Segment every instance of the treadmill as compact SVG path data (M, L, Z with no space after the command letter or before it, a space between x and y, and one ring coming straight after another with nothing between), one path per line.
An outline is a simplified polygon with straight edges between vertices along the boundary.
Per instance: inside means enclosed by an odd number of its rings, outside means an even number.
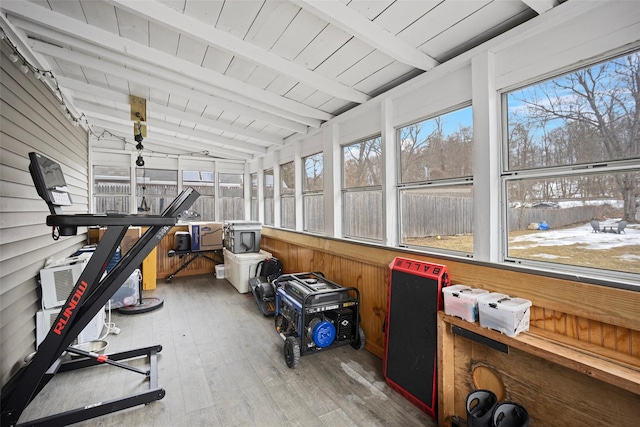
M190 208L200 194L195 189L188 188L181 192L169 206L159 215L113 214L62 214L62 206L73 205L60 164L38 153L31 152L29 169L38 193L48 205L51 215L47 216L46 224L52 227L52 237L55 241L61 236L71 236L77 234L77 227L104 226L106 230L47 335L39 346L33 358L18 370L2 388L0 426L28 425L39 426L60 426L75 423L162 399L166 391L158 385L158 354L163 346L158 345L105 355L88 352L70 347L74 340L132 273L152 251L175 224L179 215ZM99 364L107 364L142 375L148 380L148 389L115 399L89 404L79 408L19 424L18 420L27 406L53 377L57 373L95 366ZM105 276L106 268L130 226L148 227L145 233ZM142 357L148 358L149 371L127 365L123 361ZM67 353L79 354L84 357L72 360L66 357Z

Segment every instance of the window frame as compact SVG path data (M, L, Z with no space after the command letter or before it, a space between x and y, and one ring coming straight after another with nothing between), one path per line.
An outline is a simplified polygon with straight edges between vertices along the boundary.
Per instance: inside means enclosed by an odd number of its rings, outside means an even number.
M621 272L601 267L591 267L518 257L509 254L509 184L520 181L540 179L578 178L586 176L612 174L624 172L640 173L640 163L637 158L628 158L608 160L596 160L571 164L543 165L537 167L509 168L510 145L509 134L510 128L508 95L514 92L538 85L630 55L635 54L640 56L640 51L637 47L632 50L595 58L587 63L581 63L560 69L549 75L539 76L539 78L523 82L517 85L500 90L498 94L500 113L500 133L501 139L500 148L501 158L499 163L501 168L500 174L501 225L500 256L503 262L537 270L559 274L567 274L586 278L603 279L607 281L618 280L624 283L640 283L640 274L631 272Z

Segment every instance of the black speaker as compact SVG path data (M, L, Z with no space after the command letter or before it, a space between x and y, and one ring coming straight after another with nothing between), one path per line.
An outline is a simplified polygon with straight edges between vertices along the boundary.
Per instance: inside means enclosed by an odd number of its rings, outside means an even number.
M174 236L174 245L173 249L176 251L191 251L191 235L187 232L176 232Z
M437 382L436 367L437 335L437 311L443 307L441 290L443 286L448 286L449 280L447 266L397 257L390 265L385 354L383 369L387 384L432 417L436 419L437 397L436 386Z

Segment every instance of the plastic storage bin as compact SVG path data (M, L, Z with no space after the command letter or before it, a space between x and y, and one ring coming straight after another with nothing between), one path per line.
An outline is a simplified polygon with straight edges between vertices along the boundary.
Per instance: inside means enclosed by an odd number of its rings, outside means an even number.
M224 274L226 279L241 293L245 293L249 292L249 278L255 277L258 263L272 256L271 253L261 250L257 253L235 254L225 248L223 249L224 263Z
M481 289L472 288L465 285L456 284L442 289L444 300L444 310L445 314L459 317L470 322L476 322L478 319L478 309L477 298L481 295L488 294L488 291Z
M499 293L489 293L478 297L479 320L480 326L496 330L503 333L508 336L513 337L524 331L529 330L530 320L530 313L531 301L525 299L514 297Z

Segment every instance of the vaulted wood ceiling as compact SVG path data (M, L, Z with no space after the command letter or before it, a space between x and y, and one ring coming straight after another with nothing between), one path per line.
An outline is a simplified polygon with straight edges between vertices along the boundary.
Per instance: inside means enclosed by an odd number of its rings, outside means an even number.
M24 1L2 0L2 27L28 47L25 54L39 69L51 71L73 115L81 118L100 139L100 143L135 151L129 101L130 95L146 99L148 135L143 142L148 150L169 154L193 153L228 159L251 160L301 135L346 111L558 5L558 0L290 0L228 0L224 1L182 0L137 1L133 0L42 0Z

